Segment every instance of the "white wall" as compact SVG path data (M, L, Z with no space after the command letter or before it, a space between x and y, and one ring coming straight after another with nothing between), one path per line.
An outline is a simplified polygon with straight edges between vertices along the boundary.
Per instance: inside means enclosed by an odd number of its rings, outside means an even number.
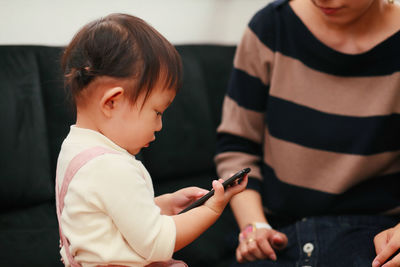
M121 12L135 15L145 20L153 26L174 44L191 44L195 43L220 44L237 44L248 22L254 13L272 0L67 0L0 0L0 45L11 44L62 45L66 45L81 26L94 19L115 12Z

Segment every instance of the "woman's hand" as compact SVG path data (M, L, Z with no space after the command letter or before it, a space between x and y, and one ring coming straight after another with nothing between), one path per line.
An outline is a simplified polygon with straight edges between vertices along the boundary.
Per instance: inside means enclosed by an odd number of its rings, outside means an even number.
M400 266L400 252L396 256L395 254L400 248L400 223L394 227L386 230L382 232L375 236L374 241L375 248L377 256L375 258L372 264L373 267L396 267ZM394 257L388 261L387 261L392 255Z
M285 248L287 244L288 240L286 235L273 229L253 229L253 232L247 233L242 232L239 236L239 244L236 250L236 258L238 262L242 263L248 261L253 261L261 259L265 259L276 260L277 258L275 250L280 250Z

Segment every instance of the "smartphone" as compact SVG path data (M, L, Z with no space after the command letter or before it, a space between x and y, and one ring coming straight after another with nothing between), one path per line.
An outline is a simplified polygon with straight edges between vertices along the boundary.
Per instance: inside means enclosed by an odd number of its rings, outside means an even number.
M237 183L240 183L243 178L245 174L249 173L251 169L249 168L245 168L235 174L223 182L222 185L226 188L233 185ZM193 208L200 206L212 196L214 195L214 189L212 189L205 195L199 199L194 202L190 205L178 213L179 214L183 213Z

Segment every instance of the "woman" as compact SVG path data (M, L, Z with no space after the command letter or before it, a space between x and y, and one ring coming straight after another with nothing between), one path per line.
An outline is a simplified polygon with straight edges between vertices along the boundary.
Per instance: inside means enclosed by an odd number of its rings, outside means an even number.
M277 0L261 10L252 18L237 49L230 85L224 101L222 121L218 129L218 145L215 159L220 177L225 177L241 168L252 167L247 190L232 198L231 205L241 231L236 252L237 264L245 266L375 266L400 266L400 256L396 252L400 247L400 186L400 141L400 7L396 2L385 0Z

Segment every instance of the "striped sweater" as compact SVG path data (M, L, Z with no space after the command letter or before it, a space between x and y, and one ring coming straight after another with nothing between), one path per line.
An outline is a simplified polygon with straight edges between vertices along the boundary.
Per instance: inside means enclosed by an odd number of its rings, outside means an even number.
M344 54L328 47L315 38L293 11L286 0L273 2L257 13L251 20L237 49L230 84L224 100L222 118L218 131L217 153L215 159L220 177L225 177L243 167L252 167L248 187L261 193L267 213L293 217L334 214L400 214L400 31L365 53L354 55Z

